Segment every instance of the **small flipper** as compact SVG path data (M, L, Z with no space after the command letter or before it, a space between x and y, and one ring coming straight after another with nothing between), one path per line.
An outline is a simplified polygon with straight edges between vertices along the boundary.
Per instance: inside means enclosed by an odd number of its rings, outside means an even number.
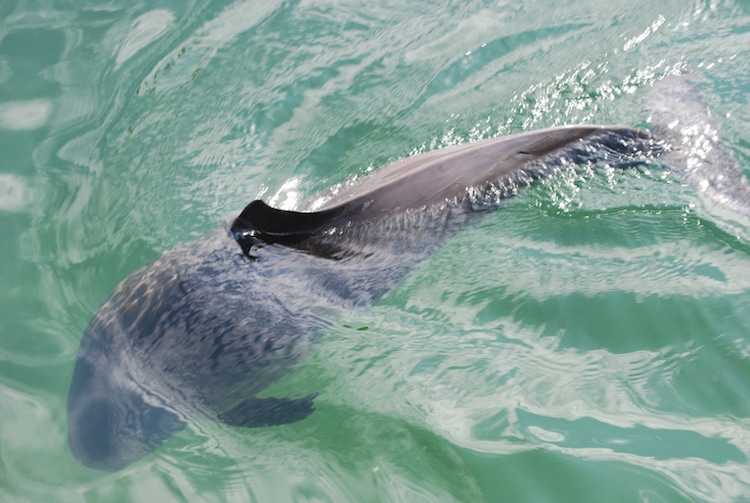
M248 234L269 244L274 243L293 245L309 237L326 225L331 223L344 211L345 207L341 206L326 210L315 212L300 212L283 210L274 208L259 200L255 200L246 206L246 207L233 223L231 229L235 236L243 236Z
M235 426L252 427L266 427L296 422L306 418L314 412L313 400L319 393L314 393L300 399L270 398L252 398L244 401L235 407L219 415L218 420L224 423Z

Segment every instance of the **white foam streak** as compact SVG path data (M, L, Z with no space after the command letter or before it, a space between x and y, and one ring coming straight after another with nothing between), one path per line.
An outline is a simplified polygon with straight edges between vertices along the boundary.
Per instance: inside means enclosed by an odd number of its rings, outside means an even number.
M197 30L195 35L160 61L141 83L140 90L144 91L156 88L158 79L158 90L164 90L184 84L199 70L207 66L217 53L229 44L239 35L255 26L277 9L281 5L281 1L272 1L258 2L250 0L236 2L223 10L218 16L207 22ZM157 80L157 74L167 68L171 69L168 73L162 72Z
M52 100L40 98L23 101L11 101L0 104L0 129L4 129L14 131L33 130L45 126L53 110Z
M117 55L115 68L118 69L123 63L129 59L139 51L163 35L173 24L175 17L171 11L164 9L155 9L140 16L132 22L130 29L126 38Z

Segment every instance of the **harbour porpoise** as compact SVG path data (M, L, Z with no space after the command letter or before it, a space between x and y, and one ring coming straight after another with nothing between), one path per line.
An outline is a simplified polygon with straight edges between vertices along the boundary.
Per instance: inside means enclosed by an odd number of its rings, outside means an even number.
M396 161L360 179L313 196L293 212L274 208L258 200L251 202L231 224L168 251L124 280L94 315L84 333L75 366L67 404L69 442L74 457L91 468L116 471L145 456L192 421L211 420L241 427L275 426L301 420L312 414L315 394L293 398L256 396L309 355L317 339L344 309L370 305L394 287L409 270L460 230L521 188L570 164L607 162L620 167L673 150L670 146L653 138L651 132L624 126L581 125L549 128L455 146Z

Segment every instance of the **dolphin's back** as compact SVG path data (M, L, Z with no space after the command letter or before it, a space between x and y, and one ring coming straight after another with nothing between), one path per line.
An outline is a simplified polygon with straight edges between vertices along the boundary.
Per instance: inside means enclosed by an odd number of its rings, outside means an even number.
M404 222L403 215L413 215L424 230L434 230L427 220L433 215L445 226L447 213L461 213L468 198L473 197L491 204L516 193L517 189L551 173L566 163L617 161L634 154L650 153L654 147L650 134L646 131L623 126L580 125L555 127L454 146L395 161L364 177L314 196L301 205L300 211L289 211L273 208L260 201L252 201L234 222L232 229L238 237L250 235L263 242L278 242L291 245L307 241L314 236L321 236L345 229L353 230L349 236L374 222ZM388 238L382 234L376 237L382 242ZM309 211L315 205L317 210Z
M453 146L391 163L350 185L342 188L320 208L324 210L345 206L350 210L347 218L358 218L357 211L366 208L366 217L408 209L423 208L460 197L469 189L481 188L489 184L519 187L548 174L550 166L545 161L557 163L565 156L577 162L584 160L606 160L608 156L619 157L643 150L643 144L651 138L647 132L623 126L580 125L554 127Z

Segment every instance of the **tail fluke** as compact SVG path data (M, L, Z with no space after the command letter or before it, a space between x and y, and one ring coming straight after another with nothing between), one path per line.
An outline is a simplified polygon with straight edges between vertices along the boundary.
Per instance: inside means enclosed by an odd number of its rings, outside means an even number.
M693 77L685 76L670 76L656 83L644 99L644 108L654 137L664 143L666 148L660 157L667 166L688 184L718 203L746 216L750 216L750 185L738 161L733 154L722 142L711 111L701 97L699 86Z

